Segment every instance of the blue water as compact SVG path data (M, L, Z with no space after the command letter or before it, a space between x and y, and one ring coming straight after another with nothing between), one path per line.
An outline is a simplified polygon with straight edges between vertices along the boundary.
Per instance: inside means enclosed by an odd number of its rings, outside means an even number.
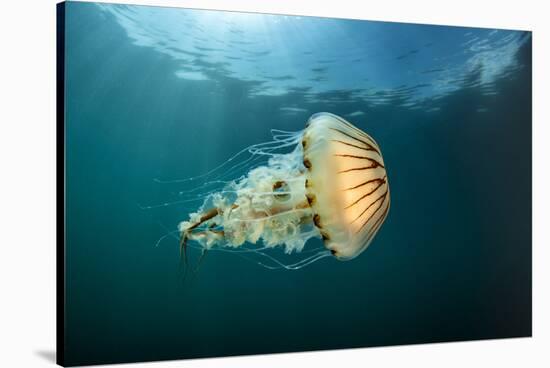
M161 8L68 2L66 10L66 342L66 364L82 364L296 351L525 336L531 336L531 32ZM179 186L154 182L204 174L246 146L271 139L270 128L300 131L311 114L322 111L337 113L373 136L381 146L391 187L392 205L388 218L368 249L349 263L326 258L300 270L268 270L233 254L209 252L196 276L183 280L177 240L168 237L155 247L159 238L201 205L200 201L149 209L141 206L178 200Z

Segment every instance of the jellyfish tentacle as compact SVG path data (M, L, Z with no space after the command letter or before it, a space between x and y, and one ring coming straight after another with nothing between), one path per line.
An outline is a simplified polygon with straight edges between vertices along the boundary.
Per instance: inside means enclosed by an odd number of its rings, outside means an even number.
M205 189L205 188L210 187L217 185L226 185L230 183L231 181L216 180L212 180L204 183L191 189L183 190L178 191L178 195L181 196L187 194L195 193ZM156 182L161 183L166 183L164 182L160 182L155 179Z
M289 146L299 138L300 134L298 132L294 135L289 135L286 139L277 140L275 139L271 141L255 144L242 149L221 164L206 172L197 176L180 179L167 180L155 179L156 182L166 184L177 183L194 182L200 179L204 179L209 177L217 172L223 168L243 154L247 152L251 153L254 152L258 152L264 149L268 149L272 150L284 148ZM285 143L282 146L281 143Z
M331 252L325 249L313 255L299 261L290 264L286 264L279 260L265 253L261 252L253 252L267 258L278 266L271 266L264 264L266 263L258 262L256 263L266 268L274 270L278 269L297 270L307 266L321 259L326 257L331 256Z
M185 266L188 267L187 258L188 260L187 253L187 240L192 236L192 230L196 228L206 221L218 215L218 208L213 208L208 211L201 217L199 221L193 224L181 232L180 245L180 252L182 252L185 260Z
M232 166L220 174L215 180L207 181L194 188L186 190L180 190L177 196L181 199L149 205L143 205L139 204L140 209L145 210L156 209L181 204L193 202L207 199L211 195L217 193L235 193L234 191L220 190L216 185L224 185L228 186L233 183L243 180L246 176L242 174L239 178L231 180L222 180L230 175L260 162L266 157L275 157L280 154L275 152L284 148L295 145L300 138L300 134L295 132L287 134L282 139L274 134L274 141L266 142L253 145L242 150L217 168L211 170L212 174L222 169L230 161L247 151L252 155L249 158L237 164ZM161 180L155 177L154 181L161 184L182 183L191 182L202 177L206 179L210 176L210 172L203 175L191 178L171 180ZM210 187L211 189L206 192L201 192L201 190ZM195 196L196 191L198 195ZM265 194L272 194L266 192Z
M277 154L272 151L276 151L296 144L298 138L295 135L286 139L272 141L250 146L246 150L252 155L242 162L231 167L219 175L218 179L222 179L234 173L238 170L245 169L252 166L252 164L259 164L261 159L265 156L272 156ZM271 144L274 147L270 147ZM181 181L175 181L180 183ZM222 167L220 165L220 170Z
M207 248L203 248L201 252L201 254L193 271L194 274L196 274L201 266L206 254L208 250Z
M180 231L178 230L172 230L174 231L170 231L160 237L157 241L154 246L157 247L167 238L173 236Z
M182 262L185 265L186 269L188 265L187 248L187 241L188 237L187 233L186 233L181 236L179 244L180 248L180 258Z
M269 246L264 246L254 249L242 247L238 248L228 247L227 248L222 246L209 249L197 245L191 244L187 242L191 238L187 238L186 242L186 249L191 248L200 251L200 255L194 270L194 274L196 274L200 266L204 261L206 254L209 250L226 253L231 253L250 262L271 270L277 270L281 269L296 270L303 268L325 257L330 256L330 253L324 247L320 247L302 251L303 254L315 252L316 253L294 263L286 264L264 252L265 251L274 249ZM275 265L270 265L264 262L252 259L245 254L255 254L266 259ZM171 231L164 235L163 238L170 236L179 241L181 241L181 237L179 238L174 235L175 232L179 232L179 230ZM187 277L184 273L184 279Z
M203 201L209 198L214 194L221 194L236 193L236 190L213 190L208 192L200 194L195 197L188 198L172 201L165 202L149 205L142 205L138 203L139 208L142 210L147 210L160 208L172 206L180 204L188 203L203 200Z

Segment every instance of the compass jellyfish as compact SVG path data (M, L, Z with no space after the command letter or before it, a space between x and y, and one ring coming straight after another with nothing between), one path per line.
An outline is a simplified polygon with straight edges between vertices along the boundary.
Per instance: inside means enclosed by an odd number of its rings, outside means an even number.
M390 205L390 195L387 173L380 148L373 138L342 118L330 113L318 113L311 116L303 130L296 132L272 130L273 140L248 147L215 169L201 176L170 182L195 181L219 173L217 179L190 190L197 191L214 183L223 184L221 188L201 193L202 204L197 211L189 214L189 218L178 225L178 236L182 258L186 261L189 244L201 251L201 259L208 250L222 250L246 256L252 254L261 256L257 264L274 269L299 269L328 256L342 261L354 259L369 246L387 217ZM246 173L236 179L223 181L222 177L241 169ZM302 255L299 261L288 262L280 261L282 255ZM313 238L320 238L315 249L304 249L307 241ZM231 166L243 154L249 155L247 159ZM270 252L278 249L280 257L273 257ZM224 167L226 172L219 174Z

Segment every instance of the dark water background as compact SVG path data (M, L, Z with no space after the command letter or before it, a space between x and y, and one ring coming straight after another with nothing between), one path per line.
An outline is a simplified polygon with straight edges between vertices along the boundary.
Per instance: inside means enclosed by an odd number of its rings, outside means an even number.
M66 363L80 364L201 357L511 337L531 336L531 36L526 32L287 17L275 25L274 17L236 14L139 7L68 3L66 15L66 225ZM370 248L349 263L327 258L298 271L268 270L231 254L209 253L196 278L182 284L177 241L170 238L155 248L156 241L166 232L160 224L172 228L201 202L144 211L137 206L177 199L177 186L154 183L153 178L170 179L198 175L219 164L243 147L270 139L269 129L301 130L310 114L324 110L343 116L376 138L383 150L392 194L392 209ZM228 31L220 31L220 20L228 19ZM263 36L277 41L262 43Z

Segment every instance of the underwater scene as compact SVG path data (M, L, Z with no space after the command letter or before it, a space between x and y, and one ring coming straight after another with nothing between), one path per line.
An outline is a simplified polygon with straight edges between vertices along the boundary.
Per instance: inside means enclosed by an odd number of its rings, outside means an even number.
M64 15L65 69L65 278L64 365L79 365L305 351L531 336L531 231L532 35L527 31L474 28L97 3L66 2Z

